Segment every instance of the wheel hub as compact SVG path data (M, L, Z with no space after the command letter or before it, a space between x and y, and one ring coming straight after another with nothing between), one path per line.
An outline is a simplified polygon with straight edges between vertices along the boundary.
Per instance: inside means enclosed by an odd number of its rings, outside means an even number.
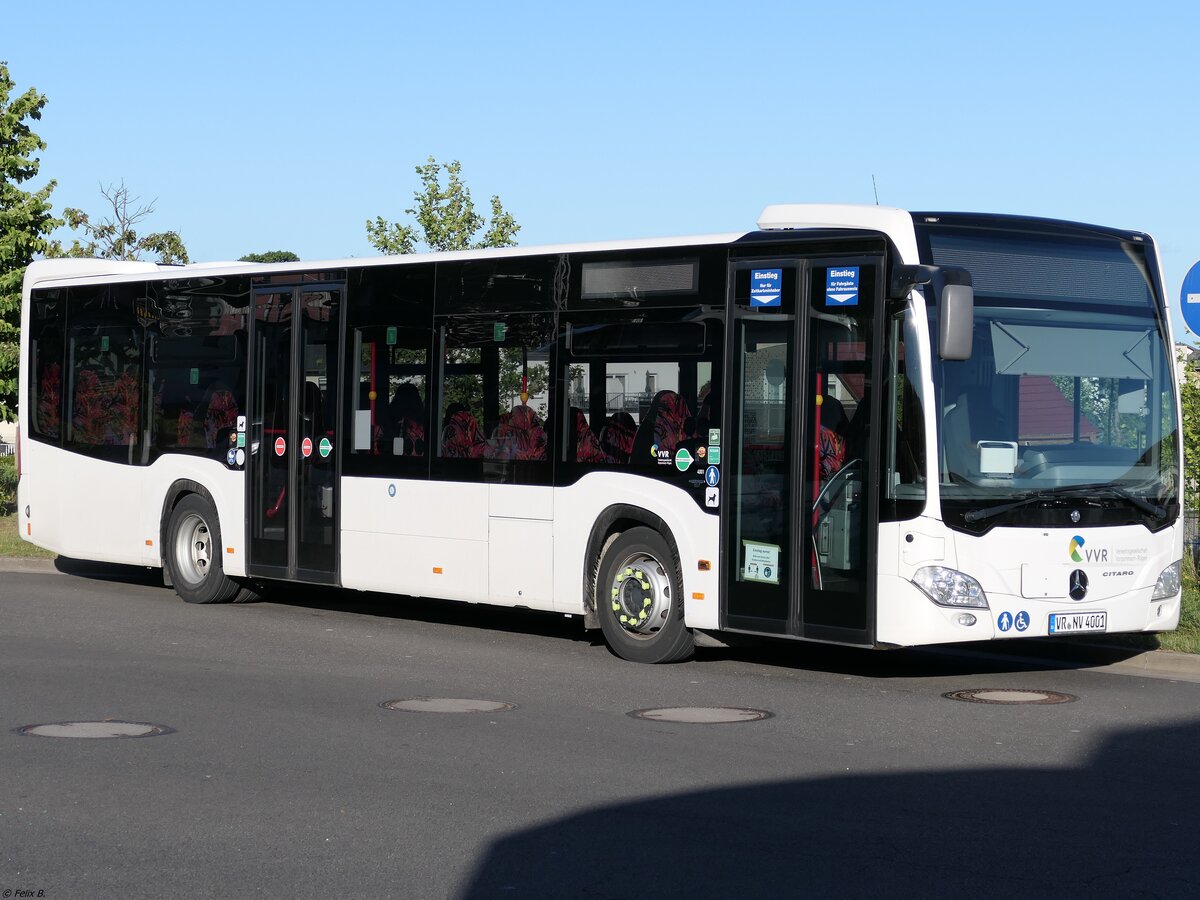
M196 583L204 580L210 570L211 560L211 535L206 522L199 516L191 515L182 523L178 533L177 558L186 570L182 574L189 583Z
M625 630L637 635L649 635L658 631L669 614L671 601L669 580L663 567L653 558L639 556L628 560L619 568L611 586L612 609L618 621Z

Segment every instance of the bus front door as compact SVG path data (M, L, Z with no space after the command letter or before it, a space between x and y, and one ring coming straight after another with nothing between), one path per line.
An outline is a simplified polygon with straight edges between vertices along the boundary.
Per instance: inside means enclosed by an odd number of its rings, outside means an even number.
M748 260L735 262L731 271L736 306L730 331L733 390L722 501L726 539L724 626L732 629L858 644L872 643L873 539L876 503L867 488L872 478L874 319L881 302L882 260L866 255L846 258Z
M301 286L273 286L256 289L250 393L253 400L248 477L249 573L255 576L337 584L339 515L337 440L342 290L341 284L305 284Z

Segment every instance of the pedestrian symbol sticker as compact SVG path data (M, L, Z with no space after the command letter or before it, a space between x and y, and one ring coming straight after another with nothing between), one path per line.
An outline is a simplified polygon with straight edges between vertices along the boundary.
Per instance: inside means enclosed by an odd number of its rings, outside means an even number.
M860 266L850 267L830 267L827 272L826 306L858 306Z
M1012 627L1013 623L1013 619L1010 613L1004 610L997 619L997 627L1002 632L1008 632Z
M782 269L751 270L750 300L752 308L781 307L782 291Z
M718 467L714 465L709 465L705 471L705 478L706 484L710 487L715 487L718 485L720 478L720 473Z

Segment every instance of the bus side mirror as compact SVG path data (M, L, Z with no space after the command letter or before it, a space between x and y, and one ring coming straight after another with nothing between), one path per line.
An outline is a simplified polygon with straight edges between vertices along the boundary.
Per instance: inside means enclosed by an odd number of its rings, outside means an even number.
M969 271L960 267L915 265L902 265L894 267L889 286L889 296L904 300L916 286L929 285L937 305L938 323L938 355L943 360L965 360L971 357L974 321L973 312L973 283Z
M968 360L972 353L973 325L973 287L969 284L944 284L938 295L938 352L941 359L948 360Z

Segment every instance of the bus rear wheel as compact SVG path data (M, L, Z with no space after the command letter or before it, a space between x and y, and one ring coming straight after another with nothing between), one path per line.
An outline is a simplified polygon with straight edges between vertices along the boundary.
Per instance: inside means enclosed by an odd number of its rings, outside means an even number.
M188 603L220 603L232 600L241 592L241 585L223 572L221 549L222 545L218 518L215 510L209 501L197 494L189 494L176 505L171 516L166 549L171 578L177 593Z
M609 544L599 564L596 593L597 614L607 643L615 654L627 660L644 663L668 663L688 659L695 652L691 633L684 625L682 582L675 556L664 538L652 528L636 527L623 533Z

